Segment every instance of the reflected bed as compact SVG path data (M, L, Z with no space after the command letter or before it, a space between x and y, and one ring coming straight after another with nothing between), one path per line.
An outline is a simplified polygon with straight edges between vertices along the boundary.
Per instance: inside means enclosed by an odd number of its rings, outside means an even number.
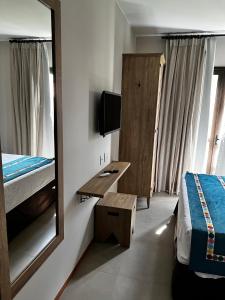
M2 154L3 168L3 179L8 182L4 182L5 205L7 224L8 240L10 241L37 218L45 212L56 199L55 182L55 164L54 160L48 160L44 158L7 154ZM16 163L20 163L19 167L14 168ZM25 168L24 161L26 159L26 166ZM8 174L9 178L6 178L6 174ZM43 163L44 159L47 161ZM11 168L12 164L13 168Z
M7 213L23 202L42 189L47 185L52 182L55 178L55 162L51 160L51 163L45 165L37 169L31 171L16 178L4 183L5 203L5 209ZM22 157L22 156L18 155L8 154L2 154L3 167L4 169L4 164L14 161Z

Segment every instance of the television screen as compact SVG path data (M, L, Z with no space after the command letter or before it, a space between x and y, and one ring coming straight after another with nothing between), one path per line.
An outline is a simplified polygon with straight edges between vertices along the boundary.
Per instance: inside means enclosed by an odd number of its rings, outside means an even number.
M100 115L99 124L100 134L104 136L115 131L120 129L121 109L121 95L109 92L103 91L101 98L100 109Z

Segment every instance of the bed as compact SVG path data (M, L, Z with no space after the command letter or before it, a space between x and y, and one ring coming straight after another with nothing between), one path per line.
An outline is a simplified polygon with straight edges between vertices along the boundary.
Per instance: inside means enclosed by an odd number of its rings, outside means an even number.
M4 190L5 200L5 207L7 219L8 238L10 240L24 228L45 211L55 200L55 163L53 159L48 159L41 157L24 156L20 155L8 154L2 153L3 173Z
M49 163L36 169L17 177L4 183L5 203L5 209L7 213L26 200L43 188L55 179L55 164L53 159ZM8 154L2 154L3 170L4 174L4 167L7 163L14 162L26 156Z
M175 232L176 263L174 269L172 287L173 299L223 299L218 295L225 292L225 214L220 215L225 209L225 177L211 175L187 173L182 176L181 190L178 205L177 220Z

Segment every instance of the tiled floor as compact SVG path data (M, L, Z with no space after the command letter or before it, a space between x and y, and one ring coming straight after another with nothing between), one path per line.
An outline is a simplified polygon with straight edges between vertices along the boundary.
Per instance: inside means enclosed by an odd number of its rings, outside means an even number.
M139 210L137 211L136 226L135 231L130 249L124 249L117 245L110 243L106 244L94 243L89 250L79 266L69 285L62 295L61 300L146 300L171 300L170 292L171 278L173 262L173 239L174 221L171 217L177 200L175 197L169 197L165 194L156 194L151 201L150 209L143 209L146 205L146 201L142 200L139 201Z

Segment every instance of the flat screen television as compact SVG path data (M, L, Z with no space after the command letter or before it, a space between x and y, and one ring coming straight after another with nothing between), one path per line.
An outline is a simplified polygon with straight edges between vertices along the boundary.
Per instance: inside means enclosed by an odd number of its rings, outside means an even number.
M103 137L107 135L108 134L120 129L121 121L121 95L110 92L104 91L103 92L101 96L100 106L99 127L100 133Z

